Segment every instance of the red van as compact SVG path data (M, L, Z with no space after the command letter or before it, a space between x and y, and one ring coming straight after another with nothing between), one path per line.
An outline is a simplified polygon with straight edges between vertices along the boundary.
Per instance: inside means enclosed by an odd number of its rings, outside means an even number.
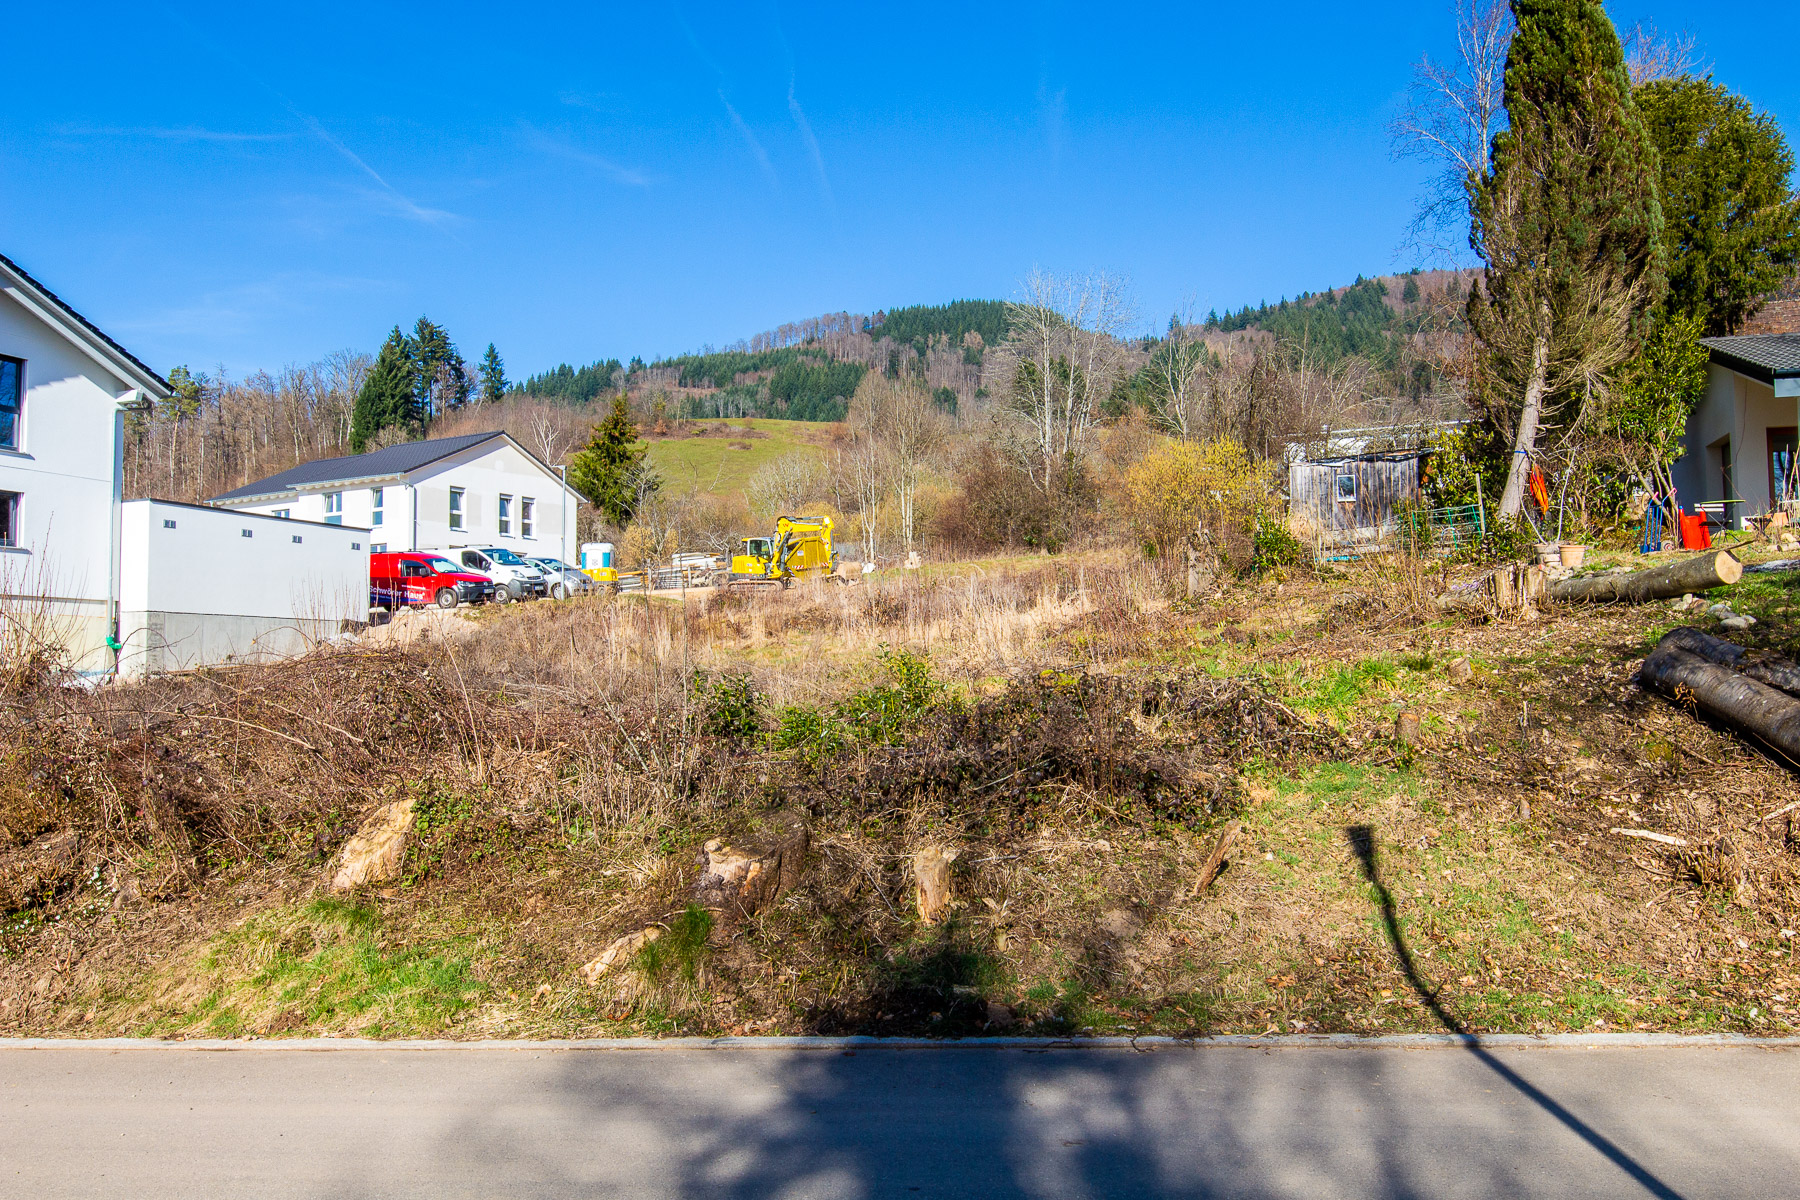
M370 605L385 607L391 611L405 605L419 606L433 603L450 610L460 603L483 603L494 598L494 584L486 577L469 572L439 554L428 552L386 552L370 554Z

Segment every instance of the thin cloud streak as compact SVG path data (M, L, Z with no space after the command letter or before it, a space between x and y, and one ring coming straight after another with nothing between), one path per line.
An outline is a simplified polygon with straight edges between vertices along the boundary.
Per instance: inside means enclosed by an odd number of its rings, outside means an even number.
M640 188L649 188L652 184L652 178L642 172L605 157L550 137L529 123L522 123L528 144L539 152L575 161L599 170L620 184Z
M722 88L716 93L735 127L742 137L751 153L758 163L772 188L779 193L780 187L778 175L765 149L750 127L727 98Z
M812 160L826 205L834 221L836 217L835 200L820 147L804 111L797 98L794 80L790 75L788 94L788 105L790 113Z
M319 139L375 181L382 190L383 195L398 213L411 219L434 225L444 221L455 219L455 214L442 210L426 208L413 201L392 185L359 156L334 136L316 119L290 106L290 110Z
M153 127L106 127L60 126L54 131L61 136L85 137L148 138L160 140L229 143L291 140L295 135L291 133L252 133L216 130L194 127L171 128Z

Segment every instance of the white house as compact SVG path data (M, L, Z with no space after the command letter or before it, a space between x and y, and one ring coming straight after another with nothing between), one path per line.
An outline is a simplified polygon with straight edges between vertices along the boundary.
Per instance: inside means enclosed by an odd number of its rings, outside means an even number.
M578 497L554 471L502 430L401 444L361 455L313 461L215 497L209 503L237 511L325 523L366 526L374 552L504 545L522 555L550 556L571 563L575 545Z
M66 647L78 671L99 675L113 670L121 585L119 550L123 471L123 422L125 411L170 396L168 383L8 259L0 255L0 627L0 636L45 638Z
M1762 513L1784 500L1800 499L1800 469L1795 461L1800 431L1800 333L1765 333L1703 339L1711 357L1706 394L1688 420L1684 454L1672 468L1679 501L1687 505L1703 501L1742 500L1727 513L1733 525L1740 517Z

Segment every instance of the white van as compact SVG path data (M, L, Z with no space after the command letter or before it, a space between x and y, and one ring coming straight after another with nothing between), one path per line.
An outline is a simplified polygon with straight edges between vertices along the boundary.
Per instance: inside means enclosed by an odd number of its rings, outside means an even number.
M501 602L544 597L548 591L548 584L541 570L511 550L503 547L483 547L441 551L445 555L469 570L485 576L495 583L495 600Z

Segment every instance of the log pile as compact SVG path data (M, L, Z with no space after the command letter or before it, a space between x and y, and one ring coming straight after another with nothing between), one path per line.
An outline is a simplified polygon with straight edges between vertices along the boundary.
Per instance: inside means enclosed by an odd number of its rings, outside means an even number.
M1800 690L1800 666L1783 659L1753 661L1745 649L1684 626L1665 635L1640 669L1640 682L1690 709L1769 746L1793 763L1800 766L1800 701L1793 692L1766 681L1775 679Z

